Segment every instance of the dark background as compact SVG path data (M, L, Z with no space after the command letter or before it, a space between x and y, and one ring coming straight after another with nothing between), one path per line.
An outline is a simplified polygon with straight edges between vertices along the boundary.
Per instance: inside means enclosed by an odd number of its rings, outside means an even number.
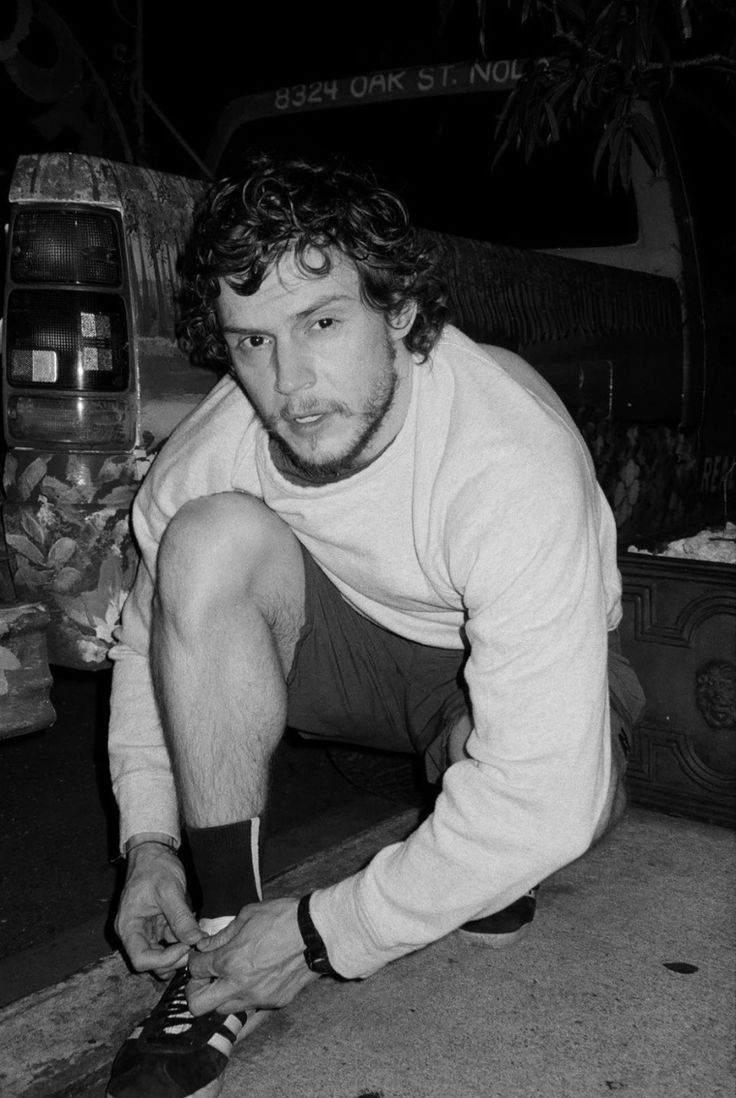
M5 0L0 11L0 43L9 38L28 8L34 13L33 34L23 40L24 57L51 72L59 58L48 19L58 15L86 58L84 81L103 82L138 156L162 170L191 171L196 166L162 120L161 114L201 158L218 112L230 98L299 81L336 77L392 66L457 60L479 56L476 0L373 0L359 5L338 0L223 3L187 6L165 0L97 0L94 4L77 0ZM0 95L3 106L3 145L0 165L6 172L19 151L38 151L40 147L68 148L75 135L48 103L31 101L0 68ZM494 5L494 25L505 46L523 41L503 2ZM84 110L105 129L106 155L121 154L115 127L100 120L101 106L85 100ZM141 102L141 90L156 106Z

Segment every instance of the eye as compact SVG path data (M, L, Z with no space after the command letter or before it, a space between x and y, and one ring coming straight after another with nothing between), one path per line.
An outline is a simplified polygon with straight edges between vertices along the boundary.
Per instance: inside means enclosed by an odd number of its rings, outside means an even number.
M260 335L248 335L239 340L238 345L239 350L252 351L259 350L266 346L268 342L267 337Z
M337 323L334 317L320 317L315 323L315 327L320 331L326 331L334 327Z

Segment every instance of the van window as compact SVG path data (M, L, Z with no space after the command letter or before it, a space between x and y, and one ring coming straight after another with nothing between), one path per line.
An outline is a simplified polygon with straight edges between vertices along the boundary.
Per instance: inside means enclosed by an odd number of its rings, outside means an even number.
M354 161L371 166L382 183L401 194L417 223L428 229L519 247L540 248L573 248L630 244L636 242L638 230L634 198L617 185L609 192L604 172L594 180L592 168L596 137L580 133L538 154L527 165L522 155L509 151L492 170L497 144L494 133L505 92L355 105L308 114L292 113L251 122L236 130L218 168L218 175L237 174L244 168L250 151L257 148L303 154L339 150Z

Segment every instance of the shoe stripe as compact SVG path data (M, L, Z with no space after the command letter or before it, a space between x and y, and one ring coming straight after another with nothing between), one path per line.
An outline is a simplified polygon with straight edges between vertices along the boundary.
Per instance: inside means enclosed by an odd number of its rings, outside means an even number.
M218 1031L213 1034L209 1039L207 1044L220 1051L224 1056L229 1057L234 1043L232 1038L225 1035Z
M232 1014L225 1017L222 1021L222 1026L226 1027L230 1030L234 1037L237 1037L244 1024L236 1015Z

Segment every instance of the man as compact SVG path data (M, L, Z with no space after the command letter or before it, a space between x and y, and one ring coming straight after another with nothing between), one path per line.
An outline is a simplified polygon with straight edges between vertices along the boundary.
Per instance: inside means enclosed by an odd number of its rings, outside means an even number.
M230 1048L260 1018L259 1009L282 1007L320 974L355 980L461 927L480 942L514 937L533 912L535 885L580 854L621 814L624 759L617 740L636 716L625 689L615 689L609 706L608 635L621 617L614 522L578 432L550 388L517 355L479 347L445 322L445 293L433 250L410 227L397 197L341 166L255 159L249 177L215 185L198 208L183 270L187 304L182 329L194 358L227 364L230 373L177 429L149 472L134 506L134 526L141 551L138 579L124 609L115 667L110 735L112 777L121 813L121 846L129 859L116 927L133 967L174 978L149 1021L135 1031L116 1057L109 1089L112 1098L213 1095L219 1091ZM405 841L379 851L366 870L305 897L260 902L258 825L267 805L269 762L287 724L313 736L423 754L431 780L443 779L432 815ZM202 899L197 918L190 908L178 846L180 825L187 839ZM624 661L614 655L610 685L638 689Z

